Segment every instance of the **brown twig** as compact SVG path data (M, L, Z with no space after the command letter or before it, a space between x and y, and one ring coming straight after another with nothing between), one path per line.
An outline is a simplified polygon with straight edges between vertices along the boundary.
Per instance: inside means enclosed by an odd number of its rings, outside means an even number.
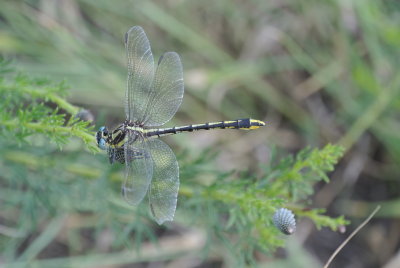
M349 236L335 251L331 256L325 265L324 268L328 268L328 267L333 260L343 247L349 242L352 237L360 231L360 229L364 227L378 211L378 210L382 207L378 205L375 209L364 222L359 225Z

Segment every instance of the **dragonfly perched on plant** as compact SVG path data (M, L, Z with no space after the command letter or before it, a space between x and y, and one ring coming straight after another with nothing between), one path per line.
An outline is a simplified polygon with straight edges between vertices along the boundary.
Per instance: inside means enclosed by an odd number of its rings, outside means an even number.
M256 129L266 124L262 121L251 119L240 119L228 121L214 122L167 128L159 128L171 119L178 109L182 101L184 91L183 70L179 55L174 52L168 52L163 54L155 67L153 56L149 41L143 29L138 26L134 26L125 34L125 44L128 63L128 74L125 98L125 108L126 120L111 132L102 125L96 135L97 144L100 149L107 150L110 163L119 162L125 165L125 180L122 186L122 193L127 202L133 205L139 204L148 192L151 213L158 224L173 220L176 208L179 185L179 167L175 155L168 145L158 138L162 136L192 131L216 129L243 129L247 130Z

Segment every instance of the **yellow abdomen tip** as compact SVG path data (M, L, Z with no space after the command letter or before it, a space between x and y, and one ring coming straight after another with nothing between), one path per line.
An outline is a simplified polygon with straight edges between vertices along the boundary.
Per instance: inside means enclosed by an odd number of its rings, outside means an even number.
M266 125L266 123L260 120L250 119L250 121L251 125L249 129L256 129L258 128Z

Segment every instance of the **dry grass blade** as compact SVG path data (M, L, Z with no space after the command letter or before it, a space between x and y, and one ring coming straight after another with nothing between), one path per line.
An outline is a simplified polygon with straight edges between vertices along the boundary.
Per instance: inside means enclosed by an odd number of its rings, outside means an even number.
M381 207L379 206L378 205L375 209L364 222L357 227L350 235L335 251L328 260L324 267L324 268L328 268L331 263L336 256L342 249L350 240L356 234L367 224L378 211Z

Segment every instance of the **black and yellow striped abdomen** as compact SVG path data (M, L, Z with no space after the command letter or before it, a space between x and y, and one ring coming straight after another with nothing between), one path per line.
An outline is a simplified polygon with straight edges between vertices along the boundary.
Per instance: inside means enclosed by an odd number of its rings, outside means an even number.
M266 125L263 121L246 118L248 119L240 119L228 121L213 122L201 124L196 124L169 128L155 129L147 129L143 130L143 131L147 137L156 136L163 136L175 134L185 132L191 132L200 130L221 129L235 129L252 130Z

